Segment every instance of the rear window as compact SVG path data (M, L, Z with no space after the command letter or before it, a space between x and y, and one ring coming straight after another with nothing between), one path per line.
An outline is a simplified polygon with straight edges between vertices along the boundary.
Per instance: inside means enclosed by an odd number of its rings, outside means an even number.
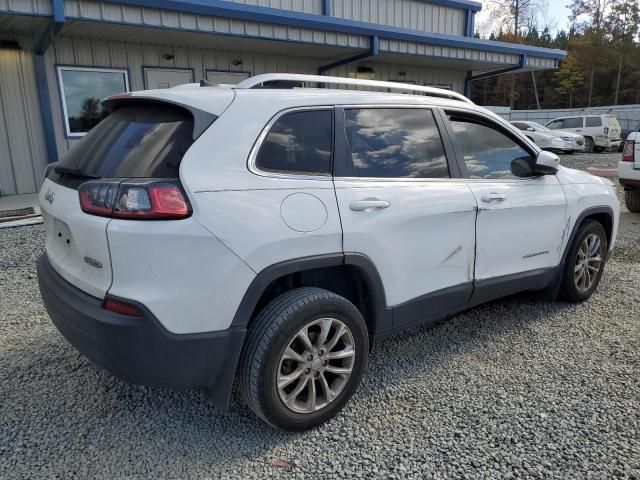
M103 177L127 177L178 178L179 165L184 155L193 142L194 119L189 111L169 104L139 104L121 107L109 115L78 142L63 159L59 165L75 169L87 175Z
M590 117L586 117L586 127L597 127L602 126L602 122L600 118L601 117L592 116L588 116Z

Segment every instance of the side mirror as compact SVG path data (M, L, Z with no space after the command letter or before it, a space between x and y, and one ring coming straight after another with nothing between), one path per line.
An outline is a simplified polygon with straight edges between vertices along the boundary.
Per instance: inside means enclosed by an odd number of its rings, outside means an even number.
M532 127L528 127L526 130L526 131L533 132L536 130Z
M549 174L555 174L558 170L559 165L560 167L560 158L555 154L551 152L545 151L541 151L537 156L534 169L535 173L544 175Z

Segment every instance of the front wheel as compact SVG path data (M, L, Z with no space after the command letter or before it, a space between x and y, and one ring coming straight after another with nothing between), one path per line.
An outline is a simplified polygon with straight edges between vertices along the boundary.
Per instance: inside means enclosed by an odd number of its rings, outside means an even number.
M286 430L297 431L313 428L327 421L339 412L355 392L367 365L368 345L368 335L365 323L359 310L345 298L323 289L311 287L290 290L269 303L250 326L240 364L240 388L246 403L259 417L274 427Z
M608 247L606 232L601 224L594 220L587 220L582 224L577 233L568 253L559 296L571 302L583 302L591 296L599 284L604 268Z
M593 139L589 137L585 137L585 152L588 153L592 153L594 149L594 144Z

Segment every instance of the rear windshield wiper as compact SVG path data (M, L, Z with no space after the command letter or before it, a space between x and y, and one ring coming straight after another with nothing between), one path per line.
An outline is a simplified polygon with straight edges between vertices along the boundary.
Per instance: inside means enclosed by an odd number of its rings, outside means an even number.
M78 178L97 179L101 178L100 176L89 174L82 171L78 168L59 165L59 166L54 167L54 171L59 174L62 174Z

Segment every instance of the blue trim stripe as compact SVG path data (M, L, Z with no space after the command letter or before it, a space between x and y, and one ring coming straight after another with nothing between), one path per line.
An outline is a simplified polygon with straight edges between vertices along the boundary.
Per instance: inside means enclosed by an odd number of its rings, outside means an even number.
M429 44L447 47L462 48L508 54L525 54L562 60L566 57L566 51L498 42L467 37L440 34L407 29L318 15L230 2L222 0L110 0L111 3L131 5L148 8L156 8L205 15L217 16L241 20L268 23L351 34Z
M46 62L43 54L36 54L34 57L34 68L43 128L44 132L45 142L49 163L58 162L58 155L54 127L53 129L54 121L51 104L52 104L49 92L46 69Z
M52 2L53 17L54 23L61 25L65 20L64 0L51 0Z

